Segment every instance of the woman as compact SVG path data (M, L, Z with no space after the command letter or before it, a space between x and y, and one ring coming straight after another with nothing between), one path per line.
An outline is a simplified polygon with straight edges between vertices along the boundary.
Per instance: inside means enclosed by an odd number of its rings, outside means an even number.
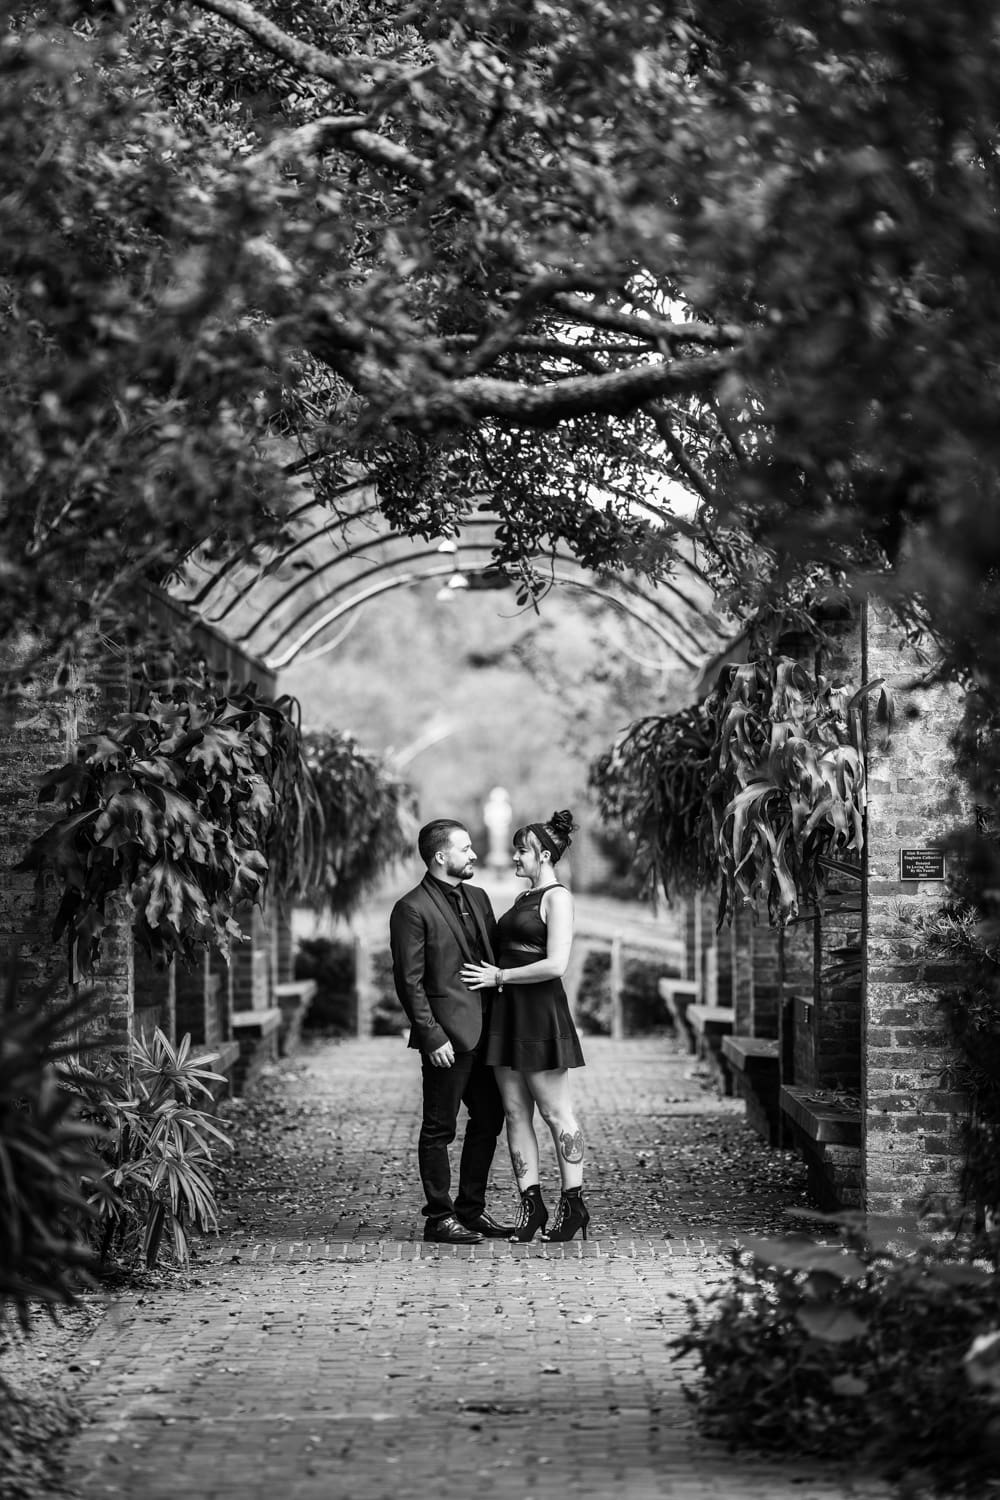
M547 1227L548 1212L540 1194L538 1145L533 1122L536 1104L552 1135L560 1168L561 1196L552 1228L541 1237L549 1241L571 1240L580 1229L585 1240L590 1215L582 1197L584 1138L572 1104L567 1070L585 1064L561 979L568 966L573 933L572 901L568 890L559 882L554 868L569 844L574 825L570 811L555 812L549 822L527 825L514 834L514 871L531 883L497 924L498 965L465 965L461 976L471 989L495 988L484 1060L494 1067L505 1110L510 1155L522 1200L512 1241L525 1242Z

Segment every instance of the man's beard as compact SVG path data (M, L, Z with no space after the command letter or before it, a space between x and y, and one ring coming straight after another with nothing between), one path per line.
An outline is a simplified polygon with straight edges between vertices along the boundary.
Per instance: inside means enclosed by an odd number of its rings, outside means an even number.
M473 873L473 868L470 862L464 861L460 865L451 860L446 868L447 874L453 878L462 879L470 879Z

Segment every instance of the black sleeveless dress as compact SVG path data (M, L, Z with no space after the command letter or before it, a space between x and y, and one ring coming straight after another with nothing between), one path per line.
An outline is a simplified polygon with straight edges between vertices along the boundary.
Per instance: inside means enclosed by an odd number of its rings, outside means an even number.
M511 909L500 917L497 927L496 964L507 972L504 989L493 994L485 1060L489 1066L506 1066L522 1072L535 1072L584 1066L584 1058L561 979L521 985L511 981L511 971L546 957L546 925L539 913L541 898L551 886L522 892Z

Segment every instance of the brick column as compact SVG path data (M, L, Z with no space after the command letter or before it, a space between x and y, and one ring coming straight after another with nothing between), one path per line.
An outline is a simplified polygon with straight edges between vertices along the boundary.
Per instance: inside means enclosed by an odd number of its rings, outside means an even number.
M902 639L901 628L880 604L868 602L865 621L865 681L882 676L895 697L896 725L888 750L870 750L867 856L867 905L863 1069L863 1169L867 1208L875 1212L915 1211L927 1192L955 1200L961 1153L958 1130L967 1102L943 1085L942 1076L952 1058L933 981L933 967L926 966L919 942L901 919L901 913L931 913L944 901L945 888L938 882L900 881L899 850L904 847L931 848L972 816L967 797L955 774L948 742L961 708L958 690L945 684L918 690L909 685L925 669Z
M716 970L716 997L714 1003L720 1006L733 1007L737 983L738 945L736 928L744 914L740 913L734 919L732 925L725 924L715 938Z
M267 1009L271 1003L271 932L265 916L257 906L241 908L236 917L247 936L243 942L234 942L231 958L233 1010L239 1012Z
M753 916L749 909L744 907L737 910L727 933L719 934L720 964L719 1004L732 1004L734 1035L753 1036L754 939L755 935ZM724 998L723 979L724 966L728 971L728 996ZM727 964L723 964L723 953L726 953Z
M52 822L53 807L38 804L39 775L73 758L79 741L129 704L129 663L126 653L105 648L67 679L52 661L42 661L11 695L0 697L0 961L19 960L19 990L26 998L50 987L54 998L63 998L76 975L71 973L72 956L64 939L54 943L50 933L61 893L50 880L38 891L33 875L13 870L31 839ZM127 1037L133 1013L132 938L129 915L122 901L109 902L110 923L103 940L101 959L94 974L78 985L92 995L95 1020L90 1030L118 1041ZM25 640L0 646L0 665L15 672L35 656L36 642Z
M751 947L752 955L749 1034L757 1038L776 1039L779 1033L778 1017L782 970L781 950L783 941L782 930L761 924L751 930Z
M276 906L273 910L274 946L274 983L285 983L295 980L294 965L295 947L292 929L291 910Z
M134 1025L136 1034L148 1043L152 1038L155 1028L159 1027L172 1043L177 1040L176 1026L177 1008L177 963L159 970L142 949L137 946L134 955Z

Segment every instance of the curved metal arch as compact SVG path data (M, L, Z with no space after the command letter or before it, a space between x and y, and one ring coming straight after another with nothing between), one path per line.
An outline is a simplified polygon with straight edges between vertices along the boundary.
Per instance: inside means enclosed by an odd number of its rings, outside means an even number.
M387 532L367 539L337 553L306 576L295 580L269 604L250 629L237 639L243 645L300 590L343 562L392 542L411 540L401 533ZM651 607L661 612L698 644L698 638L690 628L683 625L655 596L654 592L647 593L623 579L621 585L647 601ZM254 579L221 614L211 617L210 623L217 626L236 604L246 597L255 585ZM495 516L469 517L464 530L473 527L495 527ZM306 617L309 609L300 612L272 643L272 649L280 644L290 628ZM689 608L698 609L675 586L672 590ZM569 554L556 552L555 557L568 561L572 560ZM366 515L376 511L379 507L374 506L361 513ZM323 528L312 534L312 539L322 535ZM399 560L405 564L407 559L402 556ZM455 547L461 551L460 541ZM283 555L288 556L293 548Z
M403 533L390 531L375 535L336 554L310 573L295 580L269 605L253 626L237 639L243 645L295 594L344 560L357 556L370 548L377 548L390 542L412 540ZM661 587L673 594L689 609L698 613L699 605L687 596L676 583L665 577L646 593L638 589L633 590L664 614L696 641L695 633L684 626L655 599L655 591ZM218 626L245 600L257 585L261 576L259 571L230 599L219 613L209 617L209 623ZM272 569L281 566L298 551L327 534L330 529L328 522L297 540L271 563ZM478 526L495 528L500 518L492 513L485 516L469 516L459 531ZM380 505L374 504L338 521L337 525L348 525L380 513ZM697 578L703 578L701 571L680 552L675 559ZM205 600L213 583L202 588L191 603L194 608ZM220 581L237 560L231 559L217 571L214 581ZM292 514L298 516L322 502L313 500ZM371 481L359 482L337 493L346 493ZM568 558L568 554L556 552L554 556ZM284 636L279 636L272 646L277 645ZM303 618L301 611L296 620Z
M192 608L200 608L217 584L242 562L248 562L247 553L238 551L232 554L208 579L188 602ZM308 501L292 509L284 519L285 525L290 524L315 507L326 503L312 496ZM372 485L371 476L338 487L330 498L338 498ZM234 603L240 601L259 579L259 571L245 591L241 591ZM302 543L297 542L282 556L289 555ZM379 508L374 506L356 514L363 515ZM230 605L218 619L222 620L229 611ZM320 528L312 537L320 535L325 528Z
M700 650L704 644L689 625L680 619L653 595L649 595L622 578L616 581L621 589L650 607L684 635ZM411 554L407 557L394 557L369 569L366 576L370 577L398 565L405 567L414 562L440 556L436 548ZM286 624L277 634L270 645L273 653L289 635L304 622L317 606L313 600ZM326 598L333 599L358 581L352 578L332 589ZM464 544L460 540L452 557L482 544ZM555 560L582 566L573 557L557 553ZM245 642L259 626L259 622L240 641ZM325 571L336 562L334 558L319 571ZM671 642L671 648L681 655L677 642ZM600 592L602 597L613 597L598 590L595 584L595 591ZM454 564L449 564L447 571L454 571Z
M269 604L257 619L253 627L238 639L242 645L275 614L279 612L282 606L300 590L343 562L392 541L407 540L401 533L387 532L367 539L338 552L307 575L295 580ZM244 589L222 614L212 618L211 623L218 624L233 607L244 599L255 585L256 581ZM324 528L320 528L307 540L314 540L322 534ZM305 616L306 610L295 617L296 622ZM368 514L379 507L372 507L360 514ZM277 645L283 637L279 635L272 645ZM293 549L282 555L286 559Z
M406 587L437 578L453 576L454 568L450 562L421 572L409 572L379 581L327 612L320 620L315 622L281 655L265 658L270 670L279 671L297 658L307 644L325 629L372 599L401 587ZM689 667L696 669L701 663L690 657L653 622L642 616L640 612L596 585L554 572L555 581L597 596L653 633L667 649ZM314 660L336 647L342 637L337 638L305 656L303 660ZM435 552L421 555L429 557L440 555Z

